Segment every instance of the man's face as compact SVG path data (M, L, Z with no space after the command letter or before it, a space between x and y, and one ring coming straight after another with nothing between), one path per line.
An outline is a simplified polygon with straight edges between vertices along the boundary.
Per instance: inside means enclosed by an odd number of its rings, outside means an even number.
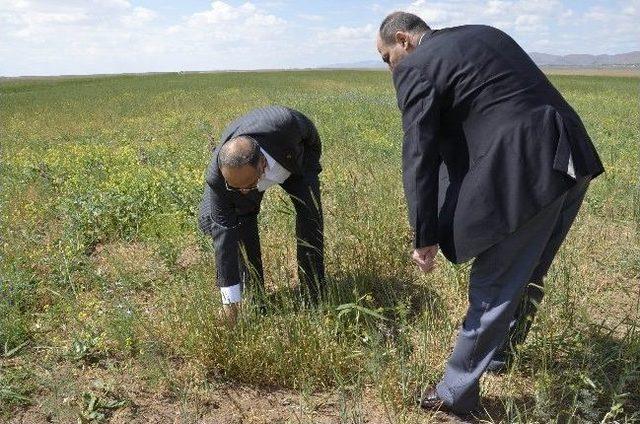
M385 43L378 33L377 42L377 49L383 61L388 65L392 72L396 65L402 61L414 48L411 42L411 38L409 34L401 32L396 33L396 41L392 44Z
M246 195L257 188L257 184L264 173L266 168L266 158L262 155L257 166L247 165L238 168L222 167L221 170L226 183L227 189L231 191L236 191Z

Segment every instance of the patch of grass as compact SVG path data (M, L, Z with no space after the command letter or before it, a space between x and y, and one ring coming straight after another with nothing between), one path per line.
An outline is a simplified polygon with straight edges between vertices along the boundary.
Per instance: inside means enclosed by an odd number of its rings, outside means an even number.
M23 367L13 367L5 365L0 365L0 405L4 406L0 411L0 418L9 418L11 409L17 407L30 405L33 401L32 396L37 386L33 380L34 377L28 369Z
M19 307L3 302L0 305L0 347L4 348L4 353L9 352L16 348L23 345L29 338L29 323L28 319Z
M98 388L56 394L56 378L78 384L94 372L122 373L114 364L128 364L158 391L176 397L214 385L242 383L265 389L290 388L309 398L319 390L337 395L336 412L346 422L360 422L369 416L371 398L378 402L377 421L411 422L415 389L438 381L466 309L469 265L450 265L441 258L436 272L421 276L408 260L411 238L401 186L401 126L390 77L386 72L315 71L100 77L38 81L21 80L0 82L0 128L3 156L0 165L0 350L22 361L21 368L2 367L0 409L13 412L42 396L52 405L61 405L61 397L73 396L85 420L105 420L124 397ZM513 371L503 377L488 377L482 387L490 422L562 422L629 421L640 419L639 328L638 172L637 125L640 115L636 97L638 78L551 76L552 81L582 116L608 171L592 184L579 216L546 281L546 296L527 344L522 348ZM218 320L220 301L210 240L198 233L195 216L210 150L225 125L241 113L272 102L299 109L315 121L323 141L322 199L325 218L326 264L330 296L316 309L302 308L296 275L293 209L285 193L277 188L266 193L260 220L267 286L263 294L251 289L238 327L232 332ZM45 385L34 377L39 365L55 371ZM69 419L71 412L50 407L54 418Z

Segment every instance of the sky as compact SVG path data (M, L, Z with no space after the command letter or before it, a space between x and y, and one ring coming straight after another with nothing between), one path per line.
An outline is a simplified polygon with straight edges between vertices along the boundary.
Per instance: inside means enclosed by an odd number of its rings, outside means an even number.
M465 24L488 24L506 31L529 52L611 54L640 50L640 0L412 0L383 2L351 0L305 1L163 0L0 0L0 75L5 76L248 69L280 69L313 67L378 59L375 44L376 29L386 14L395 10L410 11L419 15L434 29Z

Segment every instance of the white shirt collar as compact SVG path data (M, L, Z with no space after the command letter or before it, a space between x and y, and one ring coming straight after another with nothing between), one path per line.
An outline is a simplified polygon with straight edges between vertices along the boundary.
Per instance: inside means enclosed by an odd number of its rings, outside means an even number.
M281 184L292 174L288 170L281 165L261 147L261 153L265 156L267 163L264 173L257 183L257 187L259 191L264 191L268 188L276 184Z
M267 161L267 170L274 167L277 163L273 157L267 153L264 149L260 148L261 152L265 157Z
M421 43L423 39L427 33L426 31L425 33L423 33L419 40L418 45L418 47Z

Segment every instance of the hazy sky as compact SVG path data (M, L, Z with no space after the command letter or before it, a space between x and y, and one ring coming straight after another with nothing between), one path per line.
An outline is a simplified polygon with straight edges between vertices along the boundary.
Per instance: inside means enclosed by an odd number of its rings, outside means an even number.
M433 28L472 23L490 24L505 30L527 50L561 54L574 53L617 53L640 50L640 0L612 1L592 0L428 0L376 2L354 0L330 1L283 1L123 0L0 0L0 76L200 70L311 67L337 63L376 59L375 34L380 21L391 10L405 10L417 13Z

